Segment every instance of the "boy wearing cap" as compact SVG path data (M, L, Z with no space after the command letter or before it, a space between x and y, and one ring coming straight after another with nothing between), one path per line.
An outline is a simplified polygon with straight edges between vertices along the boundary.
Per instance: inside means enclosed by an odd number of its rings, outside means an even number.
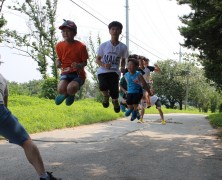
M18 145L22 147L28 160L32 165L35 169L40 178L40 180L62 180L59 178L57 178L53 176L51 172L46 172L44 166L40 153L36 145L34 144L29 135L22 125L20 124L18 120L10 111L7 107L8 101L8 91L7 82L5 78L0 74L0 135L4 137L9 140L10 143L13 143ZM0 64L2 63L1 61Z
M84 68L87 64L88 54L85 44L79 41L74 39L77 33L77 28L76 24L72 21L68 20L64 20L64 22L59 28L61 31L64 41L59 42L56 46L56 51L58 58L56 62L57 68L61 68L61 74L60 81L58 87L58 91L59 95L56 97L55 101L56 105L60 105L66 98L66 105L69 106L74 103L75 95L80 88L84 83L85 82L86 74Z
M128 50L126 45L119 41L119 36L122 32L123 27L121 23L117 21L113 21L108 25L110 36L111 34L111 40L105 42L100 45L98 50L97 52L96 63L100 66L97 71L97 74L99 82L99 88L102 93L103 97L103 101L102 103L104 108L108 108L109 106L109 99L111 96L114 109L116 113L120 112L120 106L118 101L119 93L119 80L120 74L121 72L123 73L125 69L125 60L128 56ZM119 67L121 63L121 71L120 71Z

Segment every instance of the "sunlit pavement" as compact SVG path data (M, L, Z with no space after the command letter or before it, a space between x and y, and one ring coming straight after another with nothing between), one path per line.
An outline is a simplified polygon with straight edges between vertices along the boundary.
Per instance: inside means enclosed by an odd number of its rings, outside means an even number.
M53 171L55 176L59 176L65 180L106 180L110 179L125 180L209 180L222 180L222 146L221 141L215 137L216 130L211 127L204 115L178 114L171 114L165 115L167 125L162 125L158 115L149 115L147 114L144 119L145 123L137 123L137 119L131 123L130 118L125 118L118 120L66 129L36 134L31 135L31 136L39 148L48 171ZM4 180L8 179L13 180L29 180L38 179L34 170L26 159L22 149L5 141L0 141L0 180Z

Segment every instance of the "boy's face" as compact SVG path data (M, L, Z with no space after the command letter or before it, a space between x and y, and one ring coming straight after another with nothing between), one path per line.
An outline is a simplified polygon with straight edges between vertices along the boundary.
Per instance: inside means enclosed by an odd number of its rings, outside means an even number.
M149 66L149 61L145 60L143 60L144 65L145 67Z
M131 61L129 61L127 65L127 68L130 73L134 73L137 69L138 67Z
M68 41L68 42L73 40L75 35L75 32L72 30L68 28L63 28L61 32L62 34L63 39L66 41Z
M118 27L111 27L109 30L110 35L114 37L117 36L115 37L119 37L119 36L122 32L122 30Z

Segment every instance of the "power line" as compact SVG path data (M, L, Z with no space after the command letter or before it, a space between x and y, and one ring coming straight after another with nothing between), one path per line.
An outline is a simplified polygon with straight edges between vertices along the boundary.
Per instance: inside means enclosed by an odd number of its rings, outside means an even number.
M108 26L108 24L107 24L103 21L94 15L84 8L72 0L70 0L72 3L76 5L80 8L86 12L99 21L105 25ZM129 39L130 42L144 50L156 57L160 59L160 60L164 59L155 54L151 52L137 43L132 40ZM127 37L123 35L124 39L125 38Z
M72 0L69 0L83 10L89 14L102 23L107 26L109 25L107 24L101 20L91 13L81 6L77 4L77 3Z

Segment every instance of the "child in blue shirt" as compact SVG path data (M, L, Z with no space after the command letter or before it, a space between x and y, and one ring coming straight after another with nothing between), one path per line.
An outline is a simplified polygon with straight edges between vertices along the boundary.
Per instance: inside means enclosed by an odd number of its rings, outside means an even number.
M143 94L141 90L142 89L141 87L142 87L151 95L150 89L141 73L141 72L138 71L139 63L139 62L137 59L129 57L127 67L128 71L124 76L127 83L127 103L128 109L125 114L125 116L129 116L132 112L131 121L132 121L136 119L139 113L138 112L138 106L142 97Z

